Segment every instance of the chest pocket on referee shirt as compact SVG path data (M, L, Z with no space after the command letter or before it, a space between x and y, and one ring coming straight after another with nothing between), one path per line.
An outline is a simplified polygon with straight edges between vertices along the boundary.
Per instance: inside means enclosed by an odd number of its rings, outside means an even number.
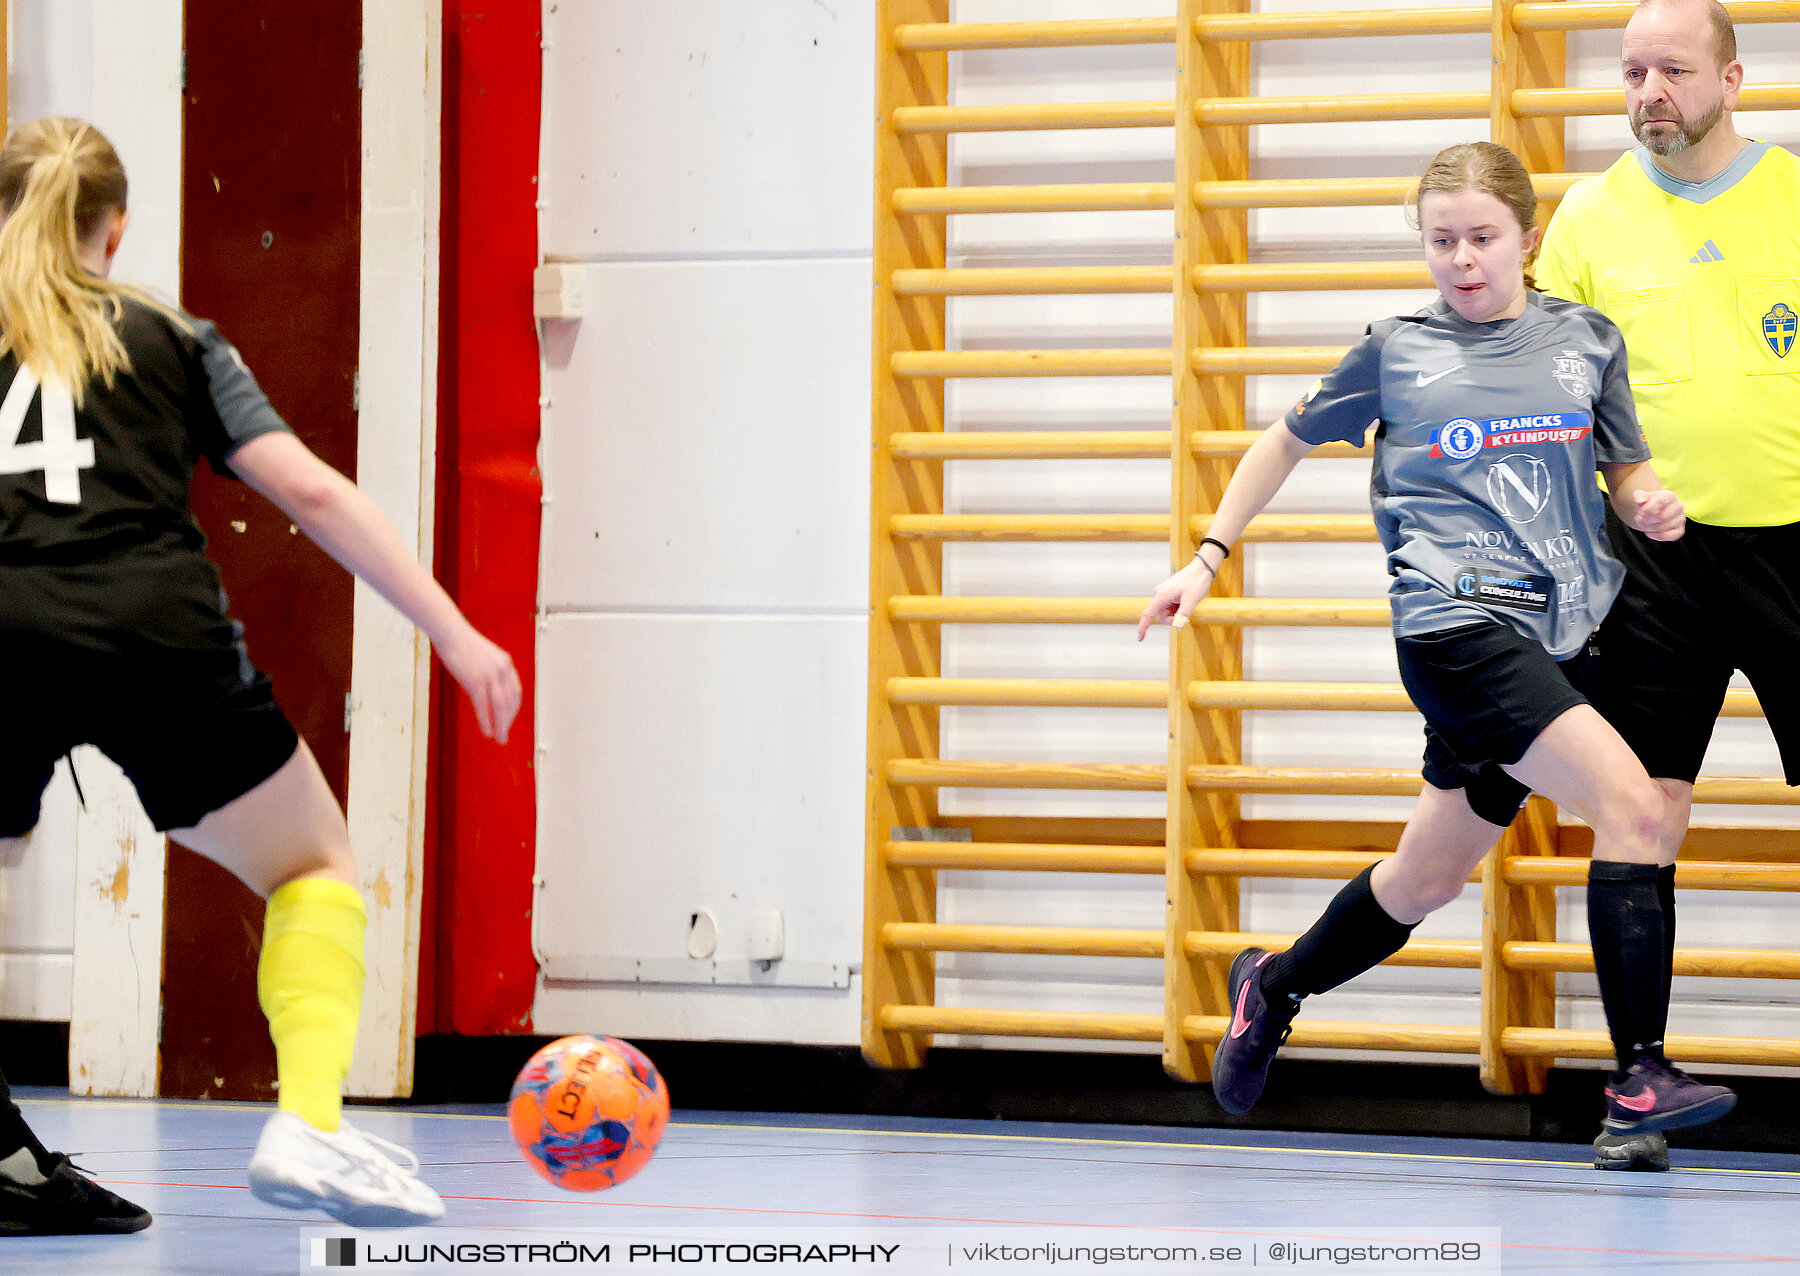
M1627 347L1630 383L1635 387L1675 384L1693 378L1693 346L1688 303L1683 284L1673 283L1649 287L1603 292L1598 307L1618 325Z
M1800 372L1800 301L1800 280L1782 277L1741 278L1737 292L1739 338L1745 372L1750 375Z

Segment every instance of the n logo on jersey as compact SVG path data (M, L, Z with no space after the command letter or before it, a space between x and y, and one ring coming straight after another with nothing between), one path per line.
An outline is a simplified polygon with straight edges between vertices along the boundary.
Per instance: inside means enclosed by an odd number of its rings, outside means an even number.
M1540 459L1525 453L1514 453L1499 458L1488 467L1486 486L1490 501L1509 521L1519 524L1529 523L1541 513L1549 501L1551 489L1549 469Z
M43 471L46 500L62 504L80 504L80 471L96 465L94 441L77 437L74 407L69 388L54 380L41 385L30 369L20 366L0 406L0 474L26 474ZM20 442L33 397L41 398L41 441Z
M1777 357L1785 357L1793 346L1797 331L1800 327L1800 316L1784 302L1777 302L1762 318L1762 331L1766 342Z

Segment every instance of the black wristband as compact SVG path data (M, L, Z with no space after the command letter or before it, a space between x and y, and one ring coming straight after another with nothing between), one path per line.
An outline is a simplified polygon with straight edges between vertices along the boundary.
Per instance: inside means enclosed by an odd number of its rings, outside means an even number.
M1229 555L1229 548L1216 539L1208 537L1202 540L1200 545L1194 552L1194 558L1202 563L1212 575L1216 576L1218 568L1223 566L1224 561ZM1204 557L1204 549L1208 544L1220 547L1223 552L1217 566L1208 563Z

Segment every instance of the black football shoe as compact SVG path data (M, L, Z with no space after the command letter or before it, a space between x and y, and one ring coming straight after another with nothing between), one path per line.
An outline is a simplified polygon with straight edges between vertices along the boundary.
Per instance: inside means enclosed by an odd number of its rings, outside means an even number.
M92 1181L74 1167L65 1154L52 1153L47 1173L30 1148L21 1148L0 1160L0 1235L122 1234L140 1231L152 1224L152 1214Z

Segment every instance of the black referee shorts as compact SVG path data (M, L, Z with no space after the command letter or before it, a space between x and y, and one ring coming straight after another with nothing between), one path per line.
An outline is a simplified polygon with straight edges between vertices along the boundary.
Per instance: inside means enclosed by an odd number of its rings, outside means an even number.
M1426 720L1423 776L1428 783L1443 790L1463 789L1475 814L1500 827L1508 827L1529 795L1530 789L1500 768L1518 762L1543 730L1569 709L1590 702L1589 694L1598 691L1599 661L1591 643L1569 659L1557 661L1538 642L1499 622L1480 622L1430 634L1396 639L1401 681Z
M101 651L42 636L0 632L0 666L10 675L6 700L13 711L6 729L0 732L0 837L23 836L37 825L42 795L58 759L78 744L93 744L119 765L132 783L157 830L188 827L268 779L295 753L299 737L273 698L270 681L252 666L239 646L182 649L140 646L127 653Z
M1616 554L1628 568L1623 588L1605 623L1609 693L1608 716L1653 776L1692 782L1698 773L1734 670L1741 670L1754 687L1777 744L1788 785L1800 785L1800 545L1800 524L1761 528L1718 527L1689 521L1682 539L1656 543L1621 523L1608 507L1608 529Z

